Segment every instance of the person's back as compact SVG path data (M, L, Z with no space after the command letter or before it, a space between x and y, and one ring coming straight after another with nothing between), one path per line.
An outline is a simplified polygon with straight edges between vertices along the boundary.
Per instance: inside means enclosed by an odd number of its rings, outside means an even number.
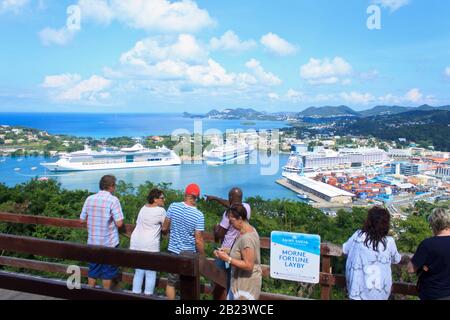
M85 202L80 217L81 222L86 223L88 234L88 244L109 247L119 247L119 228L123 227L124 223L124 217L119 199L113 195L116 188L116 177L108 175L101 178L99 185L101 191L94 195L88 197ZM102 279L104 289L110 289L119 276L119 269L115 266L96 263L89 263L88 283L90 287L95 287L97 279Z
M204 215L195 207L187 205L184 201L183 202L175 203L170 206L167 212L167 216L170 220L170 234L168 251L178 254L185 251L190 252L196 252L195 231L204 231Z
M343 252L347 255L346 272L347 288L350 299L357 300L387 300L390 295L392 283L392 279L391 264L396 264L400 262L401 257L396 248L395 240L391 237L385 237L386 248L381 242L378 247L378 251L376 251L370 246L365 246L365 242L367 235L359 230L343 245Z
M369 210L368 215L361 230L356 231L353 235L343 246L343 253L347 255L346 270L346 278L348 295L351 300L387 300L390 296L392 285L392 277L391 264L396 264L400 262L402 256L398 253L394 238L388 236L390 225L390 214L385 208L379 207L375 207Z
M151 252L160 252L160 238L162 226L166 217L166 211L161 207L153 207L145 206L140 210L137 221L135 229L132 234L130 242L130 249L135 250Z
M427 266L427 271L421 273L419 280L419 295L422 300L433 300L437 299L450 298L450 236L437 236L425 240L421 243L417 251L412 260L413 263L418 266Z
M119 243L119 233L115 221L123 220L123 216L119 200L109 192L103 190L95 194L90 196L86 199L81 216L81 220L86 220L88 233L88 245L97 245L111 247L116 247Z

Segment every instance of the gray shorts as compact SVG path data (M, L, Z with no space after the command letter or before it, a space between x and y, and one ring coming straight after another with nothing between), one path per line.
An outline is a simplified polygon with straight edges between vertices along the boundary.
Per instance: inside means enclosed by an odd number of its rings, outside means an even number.
M168 276L168 286L175 287L177 287L179 283L180 277L180 275L178 274L169 273Z
M180 275L178 274L169 273L168 276L168 286L174 287L178 287L179 285ZM177 254L169 251L169 254L177 256L180 256ZM187 251L183 251L179 254L181 255Z

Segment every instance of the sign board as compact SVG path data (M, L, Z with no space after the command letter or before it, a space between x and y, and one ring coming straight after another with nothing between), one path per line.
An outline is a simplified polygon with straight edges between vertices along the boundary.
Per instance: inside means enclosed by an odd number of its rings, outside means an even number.
M320 280L320 256L321 238L317 235L312 235L274 231L271 235L271 255L270 264L271 278L278 279L317 284Z

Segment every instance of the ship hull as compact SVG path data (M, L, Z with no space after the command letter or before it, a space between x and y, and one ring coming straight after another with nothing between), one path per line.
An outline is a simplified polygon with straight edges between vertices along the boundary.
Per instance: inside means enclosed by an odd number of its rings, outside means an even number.
M112 170L125 169L148 168L153 167L177 166L181 165L181 160L175 159L174 160L160 161L139 162L127 163L96 164L90 164L86 165L74 163L57 163L42 163L40 164L49 170L49 171L58 172L90 171Z

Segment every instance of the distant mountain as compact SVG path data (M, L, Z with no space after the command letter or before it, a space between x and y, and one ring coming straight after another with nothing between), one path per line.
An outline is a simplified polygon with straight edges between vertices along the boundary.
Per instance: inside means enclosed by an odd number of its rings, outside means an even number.
M335 107L331 106L325 106L323 107L311 107L299 113L298 116L299 118L306 117L322 118L323 117L329 118L338 117L357 117L361 115L352 109L346 106L339 106Z
M300 120L307 118L314 118L318 121L322 121L336 120L340 121L346 119L350 120L354 118L366 118L380 116L391 116L416 111L450 111L450 106L433 107L428 105L423 105L418 107L392 106L379 105L367 110L358 112L347 106L343 105L341 106L334 106L312 107L300 112L283 112L269 113L257 111L251 108L240 108L234 109L228 108L221 111L214 109L205 114L199 114L183 113L183 117L192 118L205 118L212 119L235 120L261 120L284 121L297 119Z
M201 116L193 114L187 113L182 114L184 117L193 118L197 118L201 117L202 118L212 119L235 120L286 120L286 116L282 115L269 114L264 112L260 112L250 108L245 109L243 108L238 108L236 109L225 109L221 111L214 109L206 114Z
M367 110L366 110L359 112L362 117L367 117L379 115L384 115L397 114L410 111L415 109L415 108L399 106L375 106L374 108Z

